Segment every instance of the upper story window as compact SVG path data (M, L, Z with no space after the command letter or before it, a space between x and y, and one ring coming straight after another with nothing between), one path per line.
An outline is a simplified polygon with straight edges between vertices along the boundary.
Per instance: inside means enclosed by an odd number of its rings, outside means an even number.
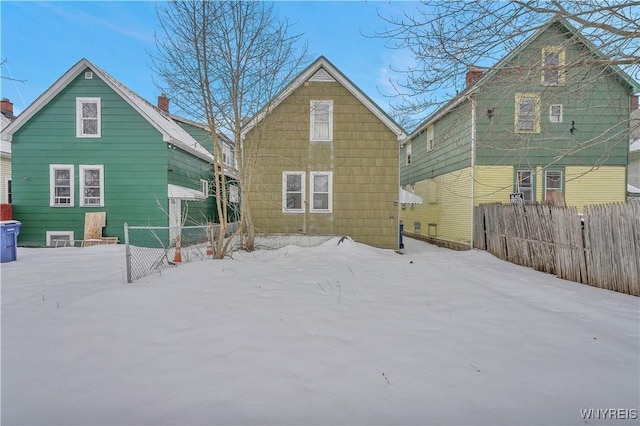
M517 93L515 99L515 131L518 133L540 133L540 97L538 94L530 93Z
M550 105L549 112L549 121L553 123L561 123L563 120L563 108L562 104L556 104L554 105Z
M433 150L435 145L434 134L434 127L435 126L431 125L427 127L426 135L427 133L427 151L431 151Z
M548 46L542 49L542 73L541 80L543 85L558 86L563 86L565 82L564 74L565 58L565 53L564 49L558 46Z
M101 98L76 98L76 111L77 121L76 125L77 129L77 137L88 138L92 137L97 138L101 137Z
M100 207L104 206L104 169L103 165L79 165L80 179L80 206L85 207Z
M409 143L405 145L405 151L406 165L410 165L411 163L411 155L412 151L411 144Z
M200 179L200 190L205 198L208 198L209 196L209 181L205 179Z
M300 213L304 212L304 205L305 201L304 197L305 189L305 172L283 172L283 177L282 208L283 212L292 213Z
M333 141L333 100L312 100L310 106L310 141Z
M50 207L73 207L74 203L74 165L50 164Z

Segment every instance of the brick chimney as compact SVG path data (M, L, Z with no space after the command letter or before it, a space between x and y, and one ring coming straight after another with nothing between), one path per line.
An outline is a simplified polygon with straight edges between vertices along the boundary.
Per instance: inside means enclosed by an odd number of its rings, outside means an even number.
M4 115L11 118L14 117L13 112L13 104L9 99L5 98L3 98L0 102L0 112Z
M466 85L467 87L472 85L476 83L483 75L483 71L481 69L477 68L472 68L470 69L469 69L466 75Z
M158 103L157 105L159 109L165 112L169 113L169 99L164 92L158 98Z

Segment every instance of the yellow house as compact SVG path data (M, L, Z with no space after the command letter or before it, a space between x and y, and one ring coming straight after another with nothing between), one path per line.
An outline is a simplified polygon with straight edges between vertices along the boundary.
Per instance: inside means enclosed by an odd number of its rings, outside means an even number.
M252 170L251 188L246 193L257 234L347 235L356 241L382 248L398 249L399 144L406 136L403 130L365 94L324 57L320 57L293 80L265 109L246 124L242 132L242 161L244 170Z

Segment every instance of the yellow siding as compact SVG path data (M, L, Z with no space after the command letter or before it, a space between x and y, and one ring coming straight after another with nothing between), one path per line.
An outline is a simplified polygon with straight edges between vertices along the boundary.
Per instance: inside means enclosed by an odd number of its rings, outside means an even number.
M514 170L512 166L476 166L474 196L475 196L474 205L489 203L494 203L499 202L506 203L510 202L510 195L513 191L514 185Z
M566 167L565 172L565 199L568 206L575 206L580 212L585 205L598 204L617 202L624 202L626 199L626 169L623 167L607 167L603 166L593 170L589 167Z
M420 205L408 205L401 209L400 216L407 232L433 237L447 241L465 244L470 244L471 226L471 168L467 168L439 176L433 179L417 182L415 186L415 193L423 199L424 203ZM420 229L414 231L415 222L420 223Z

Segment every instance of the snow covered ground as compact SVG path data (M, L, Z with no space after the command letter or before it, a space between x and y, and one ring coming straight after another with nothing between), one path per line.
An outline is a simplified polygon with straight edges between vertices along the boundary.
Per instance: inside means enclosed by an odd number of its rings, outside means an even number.
M455 252L407 239L405 255L332 239L314 248L293 247L234 254L233 259L185 264L127 285L125 281L123 245L49 249L18 249L18 261L1 264L2 424L91 425L283 424L614 424L636 424L640 393L640 299L566 281L496 259L484 251ZM591 410L591 418L584 420L580 410Z

